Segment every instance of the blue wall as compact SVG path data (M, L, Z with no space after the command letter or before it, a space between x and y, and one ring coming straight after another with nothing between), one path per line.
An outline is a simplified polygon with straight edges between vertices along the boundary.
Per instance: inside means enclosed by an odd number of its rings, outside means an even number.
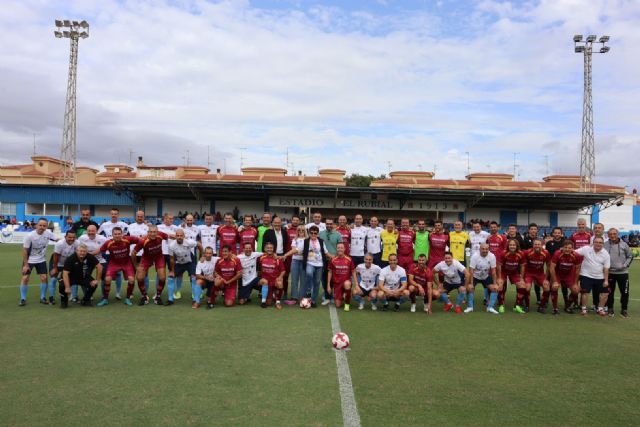
M517 211L500 211L500 223L501 227L506 228L510 223L517 224Z
M632 209L632 223L635 225L640 225L640 205L634 205Z

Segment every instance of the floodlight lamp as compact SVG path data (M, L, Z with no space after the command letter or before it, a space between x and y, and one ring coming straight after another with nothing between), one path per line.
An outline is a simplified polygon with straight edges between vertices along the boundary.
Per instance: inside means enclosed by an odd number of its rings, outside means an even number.
M72 21L72 26L77 28L78 26L79 28L79 23L80 25L79 21Z
M63 22L63 26L68 27L72 26L71 25L71 24L70 20L64 20Z
M90 35L85 31L84 31L79 34L79 35L81 38L85 39Z
M592 42L596 41L597 37L596 35L589 35L586 39L587 42Z
M600 53L607 53L610 49L610 47L609 46L605 46L600 49Z
M577 43L577 42L581 42L583 38L583 36L581 35L574 35L573 40L573 41Z
M56 38L62 38L62 33L59 31L54 31L54 34Z
M70 36L70 32L68 31L63 31L63 36L67 38L71 37Z
M610 36L601 36L599 40L599 42L604 43L608 42L610 40Z
M79 34L78 31L72 30L70 33L71 37L73 38L77 38Z
M81 21L79 25L80 25L80 27L84 28L86 28L84 29L89 28L89 24L88 23L86 20L82 20L84 21Z
M585 51L584 46L576 46L575 49L575 53L581 53Z
M62 20L57 20L56 18L55 22L55 26L58 27L62 27L63 25L63 24Z

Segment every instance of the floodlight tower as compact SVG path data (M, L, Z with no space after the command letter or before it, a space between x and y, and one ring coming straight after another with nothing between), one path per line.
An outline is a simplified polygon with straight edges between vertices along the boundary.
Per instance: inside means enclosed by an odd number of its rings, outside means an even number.
M89 24L85 21L55 20L55 27L54 34L56 38L70 38L70 54L68 79L65 112L64 117L63 134L61 150L61 159L63 162L61 184L67 185L71 184L75 184L76 168L76 93L77 61L79 38L86 39L89 35Z
M574 35L573 40L575 45L574 49L576 53L583 53L584 57L584 85L583 108L581 153L580 174L580 190L587 192L595 191L595 185L593 181L595 174L595 146L593 124L592 81L592 53L609 53L610 47L605 45L609 40L610 36L601 36L597 42L597 35L589 35L583 40L583 35ZM593 51L593 43L599 43L602 45L599 50Z

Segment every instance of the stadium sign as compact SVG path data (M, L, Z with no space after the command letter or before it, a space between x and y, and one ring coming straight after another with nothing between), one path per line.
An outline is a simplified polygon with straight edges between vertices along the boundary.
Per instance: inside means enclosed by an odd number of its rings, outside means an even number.
M466 204L461 202L437 201L409 201L402 203L398 200L348 199L337 199L322 197L297 197L271 196L269 200L269 206L286 207L313 208L320 208L331 209L336 208L353 209L376 210L394 210L456 212L464 211L466 208Z

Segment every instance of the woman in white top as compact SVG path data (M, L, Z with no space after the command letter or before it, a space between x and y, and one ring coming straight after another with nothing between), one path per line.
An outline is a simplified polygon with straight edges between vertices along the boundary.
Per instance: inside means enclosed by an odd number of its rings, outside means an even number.
M302 265L303 263L303 256L304 242L307 237L306 229L304 225L301 225L296 228L296 236L291 243L291 249L285 256L292 255L291 270L290 274L291 282L291 297L297 304L300 299L306 297L306 293L302 294L304 290L305 276L305 272Z

